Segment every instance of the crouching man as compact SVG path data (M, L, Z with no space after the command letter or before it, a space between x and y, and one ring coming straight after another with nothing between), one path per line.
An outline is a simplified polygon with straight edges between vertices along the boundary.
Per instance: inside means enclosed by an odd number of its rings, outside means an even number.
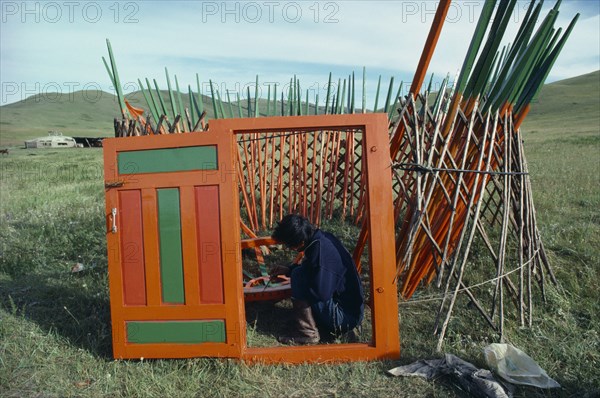
M288 266L278 266L271 271L271 276L284 275L291 277L291 283L294 323L289 335L281 336L277 339L284 344L315 344L321 341L330 341L334 338L353 331L362 321L364 310L364 300L361 282L352 257L335 236L316 228L304 217L292 214L284 217L278 224L271 235L273 239L291 249L305 253L301 263Z

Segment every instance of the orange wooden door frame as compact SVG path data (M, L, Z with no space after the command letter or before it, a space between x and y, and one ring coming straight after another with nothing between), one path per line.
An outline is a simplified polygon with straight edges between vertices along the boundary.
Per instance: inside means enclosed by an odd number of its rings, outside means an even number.
M331 344L305 346L248 347L244 344L242 351L242 359L252 362L275 363L334 362L398 358L400 353L397 286L394 282L396 265L393 214L391 165L388 132L388 120L386 114L353 114L347 115L307 116L231 119L212 120L210 130L218 134L266 133L285 134L302 132L346 130L354 129L362 131L366 158L365 163L368 198L367 203L367 223L370 234L369 247L370 292L372 312L373 334L371 343Z

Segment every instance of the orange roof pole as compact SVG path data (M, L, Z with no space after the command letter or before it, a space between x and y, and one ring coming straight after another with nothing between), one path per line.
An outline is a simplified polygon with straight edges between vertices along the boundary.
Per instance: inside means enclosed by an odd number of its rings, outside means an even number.
M439 4L420 58L419 62L410 90L409 95L413 96L419 92L425 78L429 65L442 30L443 25L451 4L451 0L441 0ZM405 131L403 122L399 124L390 143L390 149L391 159L395 159L400 147L403 135ZM353 256L358 267L360 267L360 259L368 236L367 227L364 222L362 227Z
M424 80L432 57L442 30L443 25L451 4L451 0L441 0L439 4L429 33L412 83L408 94L414 96L419 92ZM396 157L404 130L404 126L401 122L397 128L391 143L391 154L393 160Z
M529 112L532 105L528 104L517 114L514 124L515 130L519 130L520 127L525 118Z

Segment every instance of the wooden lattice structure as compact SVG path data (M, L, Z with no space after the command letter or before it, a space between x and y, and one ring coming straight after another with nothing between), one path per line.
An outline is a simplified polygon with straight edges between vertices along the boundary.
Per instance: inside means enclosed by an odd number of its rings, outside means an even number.
M282 218L284 214L296 213L305 215L318 226L323 218L332 218L334 213L342 219L348 218L357 222L364 216L365 196L364 151L363 131L356 129L346 130L316 131L312 134L308 134L304 131L288 134L248 133L238 135L238 172L240 189L243 197L242 203L248 225L255 232L272 228L274 222Z

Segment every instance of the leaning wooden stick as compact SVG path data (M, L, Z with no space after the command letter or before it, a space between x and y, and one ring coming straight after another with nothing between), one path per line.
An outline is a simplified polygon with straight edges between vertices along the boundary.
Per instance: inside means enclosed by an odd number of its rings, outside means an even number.
M242 160L239 151L236 151L237 159L236 163L238 171L238 182L240 189L242 193L243 201L247 213L251 228L254 230L257 230L257 226L254 223L254 219L252 216L252 212L251 207L249 202L249 198L247 190L247 185L243 169Z
M275 185L276 165L275 161L276 145L274 136L270 139L271 145L271 157L270 180L270 186L269 209L269 227L273 227L274 207L274 201L276 189ZM280 156L280 162L281 160L281 154Z

